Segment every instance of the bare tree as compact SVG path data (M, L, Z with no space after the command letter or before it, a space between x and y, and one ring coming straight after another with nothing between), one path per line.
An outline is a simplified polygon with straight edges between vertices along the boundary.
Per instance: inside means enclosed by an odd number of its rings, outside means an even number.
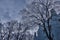
M25 22L25 25L29 25L29 27L33 26L32 27L35 25L41 26L40 25L43 27L43 33L44 31L48 39L49 40L53 40L52 31L51 30L52 26L51 26L50 22L52 19L53 15L51 14L55 14L50 11L54 9L54 3L53 0L37 0L39 1L34 1L30 4L26 6L28 7L20 11L20 12L22 16L22 20L24 24ZM55 11L56 10L54 10L54 11Z

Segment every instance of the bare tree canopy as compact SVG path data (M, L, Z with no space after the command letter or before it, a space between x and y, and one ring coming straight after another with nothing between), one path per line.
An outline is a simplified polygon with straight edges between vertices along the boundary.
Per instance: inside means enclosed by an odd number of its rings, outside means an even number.
M42 27L44 33L45 32L46 36L49 40L54 40L51 29L52 29L52 25L50 24L50 22L51 21L53 16L56 16L57 15L57 12L55 11L55 2L53 0L35 0L31 2L29 5L28 4L26 8L20 11L21 15L22 15L22 20L25 25L28 25L28 27L32 27L33 28L33 27L37 27L36 25L38 25L39 27ZM35 25L35 26L34 26Z
M0 19L0 40L60 40L59 36L60 37L59 30L60 30L60 15L59 12L58 12L59 11L59 6L58 6L60 4L60 1L54 1L54 0L28 0L27 2L29 3L26 6L24 9L20 10L19 15L18 15L18 18L16 18L16 20L15 19L14 20L13 19L8 21L8 22L2 23ZM8 15L9 14L9 12L7 13L7 16L10 16ZM18 20L18 18L21 18ZM58 29L57 29L58 26ZM55 30L58 30L58 31ZM57 35L56 35L57 32ZM57 25L59 25L57 26ZM28 1L29 1L29 2ZM57 10L58 10L58 11ZM55 31L55 32L54 32ZM58 37L57 36L58 36Z

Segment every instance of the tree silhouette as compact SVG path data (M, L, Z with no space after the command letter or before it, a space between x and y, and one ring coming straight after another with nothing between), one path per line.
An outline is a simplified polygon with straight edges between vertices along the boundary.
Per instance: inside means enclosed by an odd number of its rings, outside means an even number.
M34 27L34 25L38 25L40 28L42 26L43 27L43 31L46 35L48 39L49 40L53 40L52 31L51 32L52 25L50 24L50 20L51 21L53 16L56 12L54 9L55 5L54 7L54 3L53 0L40 0L36 1L33 1L31 4L27 5L28 6L24 9L20 11L20 12L22 16L23 24L24 22L27 26L28 24L30 28L31 26ZM57 15L57 14L56 13L56 15Z

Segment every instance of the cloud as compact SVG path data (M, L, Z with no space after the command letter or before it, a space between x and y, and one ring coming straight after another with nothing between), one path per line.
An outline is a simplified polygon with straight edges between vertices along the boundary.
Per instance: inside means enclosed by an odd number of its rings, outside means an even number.
M3 18L4 19L8 20L8 18L11 19L13 19L18 16L18 14L20 10L20 9L25 8L23 7L27 4L25 4L25 0L0 0L0 20L1 18L4 22ZM10 16L12 18L9 18L9 14ZM7 14L8 11L8 16Z

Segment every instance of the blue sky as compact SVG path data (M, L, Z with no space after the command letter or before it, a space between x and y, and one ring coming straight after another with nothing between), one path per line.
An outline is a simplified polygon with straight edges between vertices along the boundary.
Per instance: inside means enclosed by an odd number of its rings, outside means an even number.
M14 19L18 17L19 15L19 13L18 15L19 11L25 7L27 3L29 3L33 0L0 0L0 21L2 18L2 22L3 21ZM19 20L18 18L17 20ZM56 0L54 0L54 1L55 1Z
M17 17L19 12L23 7L24 9L24 7L26 4L25 0L0 0L0 19L2 19L2 21L7 20L13 19Z

